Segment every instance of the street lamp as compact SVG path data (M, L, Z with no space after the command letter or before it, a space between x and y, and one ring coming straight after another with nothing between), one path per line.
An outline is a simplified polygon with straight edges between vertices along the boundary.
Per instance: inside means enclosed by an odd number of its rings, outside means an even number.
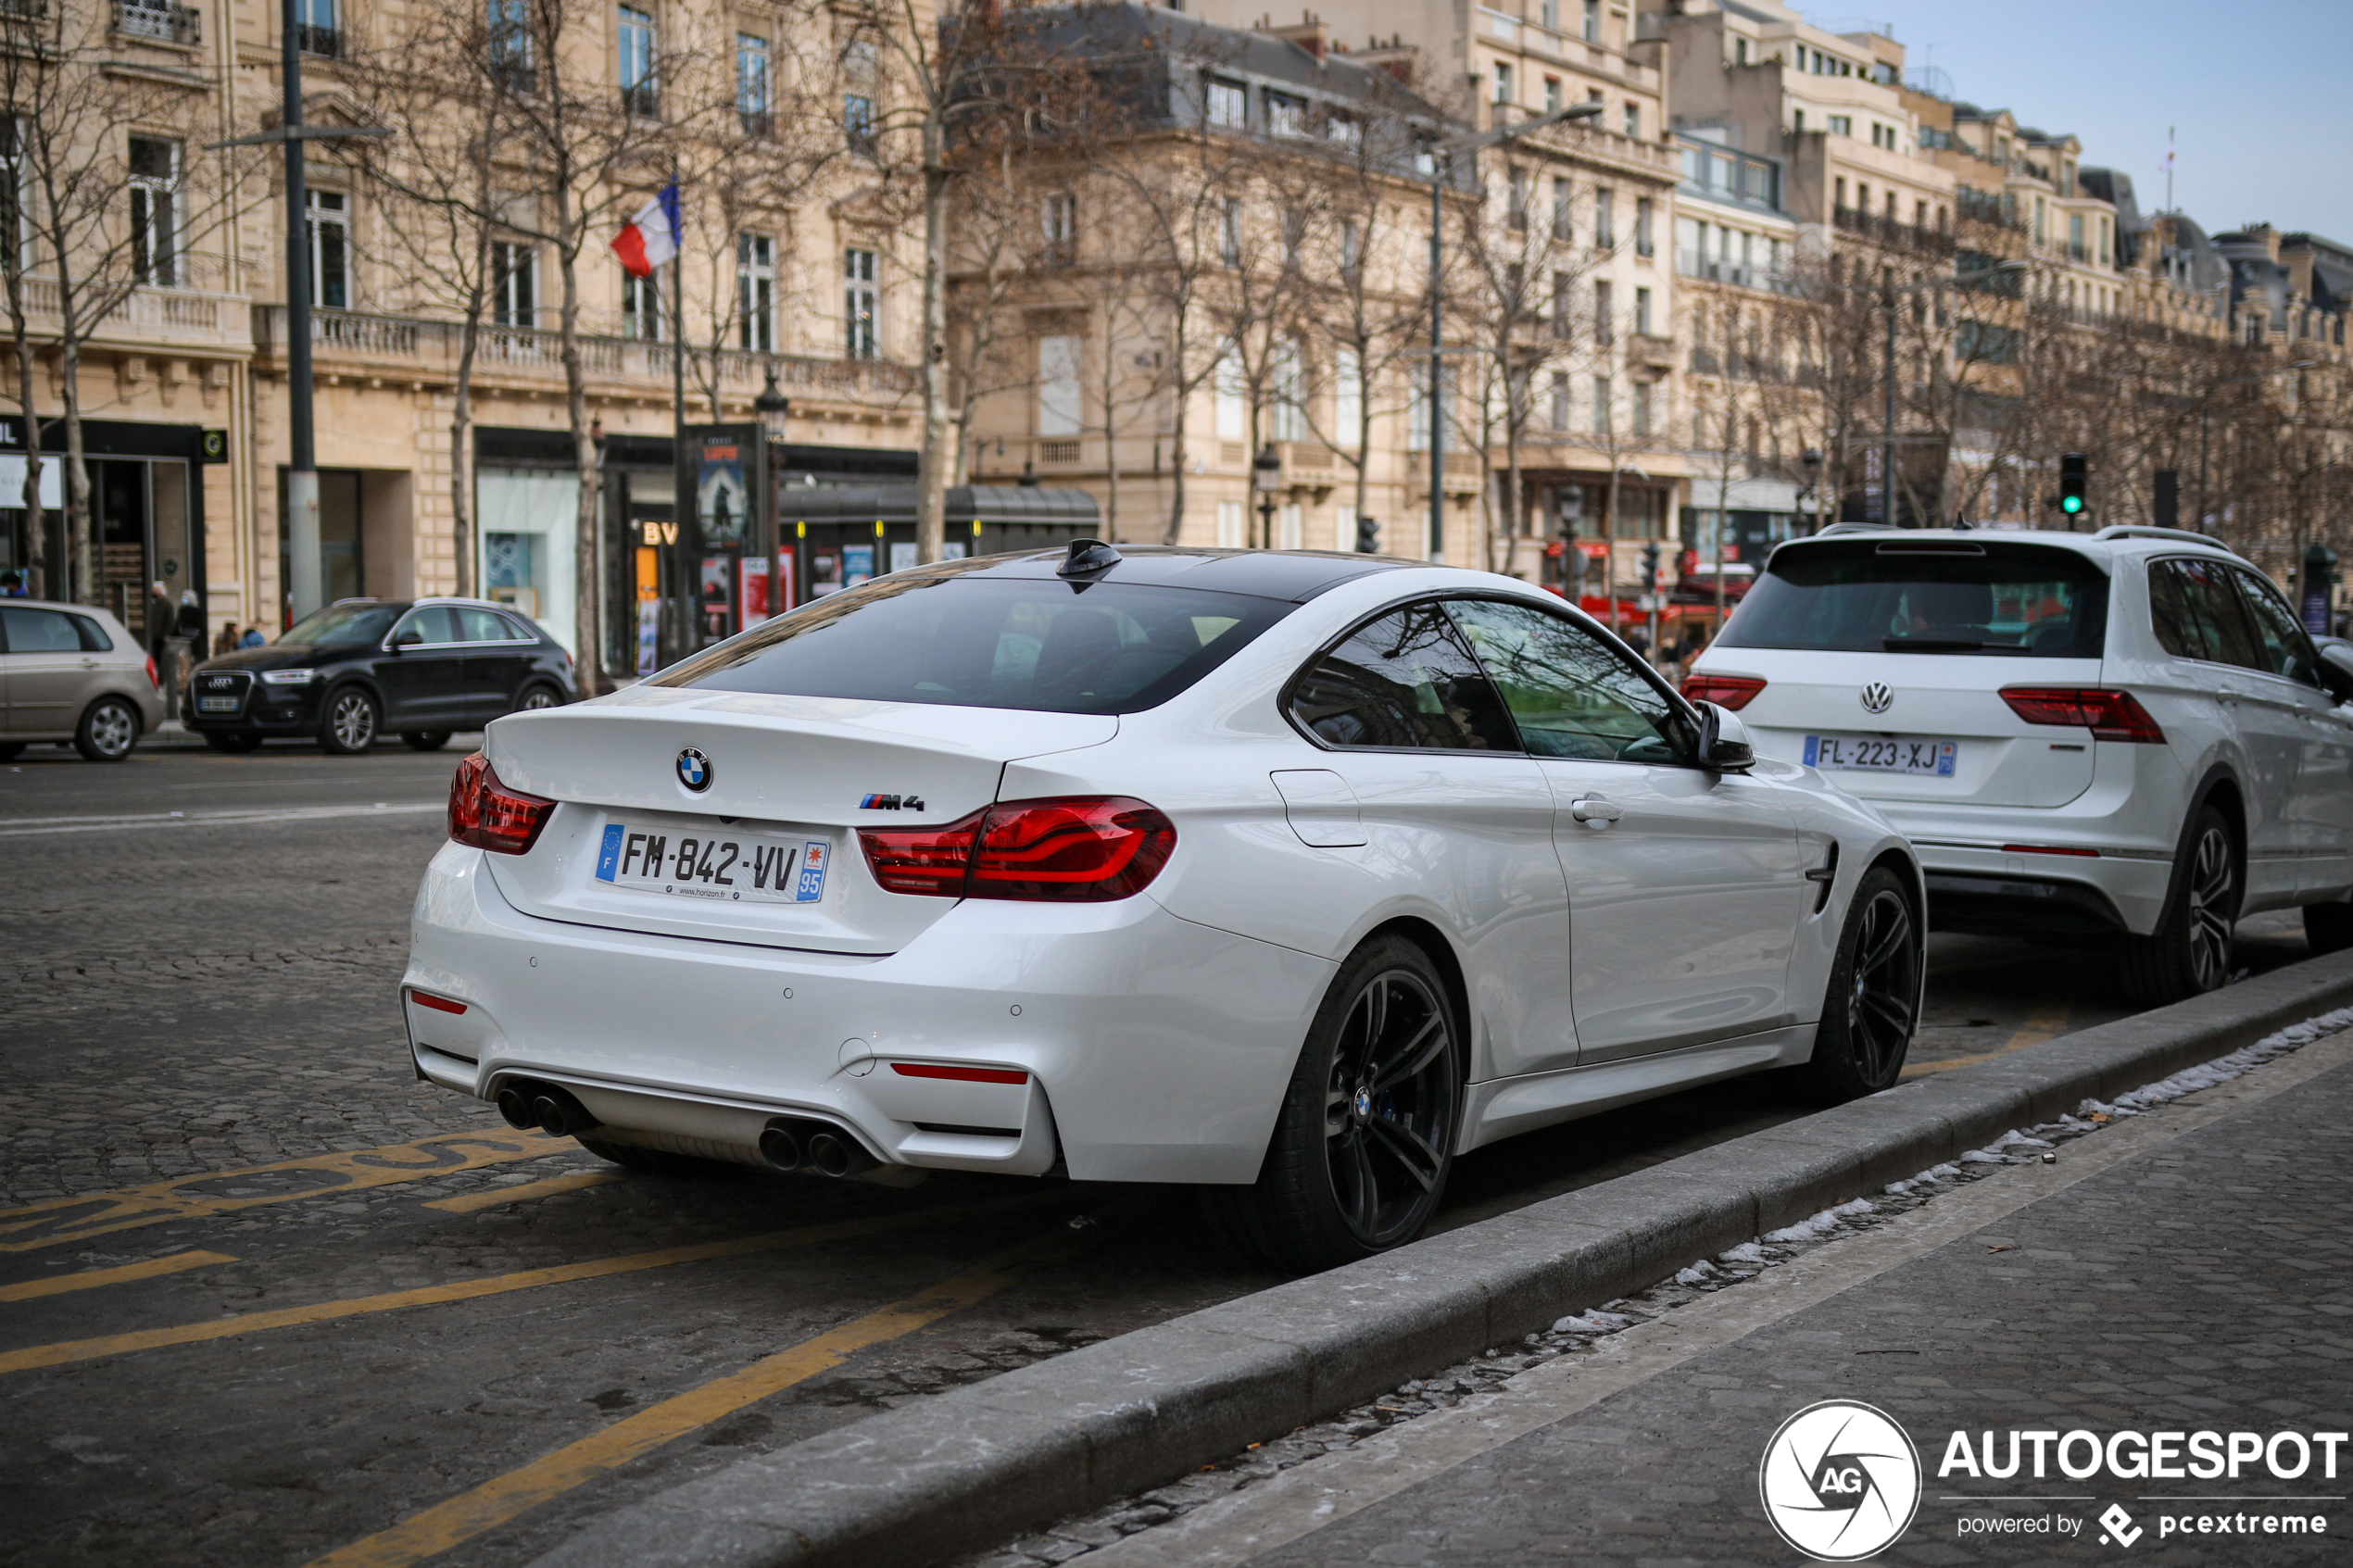
M1258 508L1262 518L1261 540L1264 547L1272 547L1274 541L1273 517L1275 507L1275 495L1280 486L1281 460L1271 443L1264 444L1252 465L1252 487L1259 496Z
M1884 286L1887 319L1885 347L1881 493L1882 523L1889 528L1896 527L1894 463L1897 373L1895 362L1897 296L1946 286L1969 284L1998 275L2023 270L2027 263L2015 258L1945 277L1926 279L1899 288L1892 284Z
M789 407L789 401L778 389L775 367L771 362L766 368L764 387L754 398L752 407L764 441L779 445L786 439Z
M1805 507L1814 512L1815 526L1818 529L1819 516L1818 487L1823 458L1820 450L1809 447L1802 451L1800 462L1805 480L1798 492Z
M1459 137L1430 145L1431 229L1429 246L1430 333L1428 387L1429 476L1428 556L1442 558L1444 527L1442 482L1444 441L1441 365L1443 354L1442 271L1443 194L1453 158L1570 120L1597 118L1604 111L1603 103L1591 102L1475 134Z

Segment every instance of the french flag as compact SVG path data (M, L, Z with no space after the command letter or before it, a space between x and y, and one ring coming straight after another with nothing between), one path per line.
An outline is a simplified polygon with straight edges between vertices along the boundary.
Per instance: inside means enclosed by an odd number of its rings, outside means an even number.
M683 233L678 188L674 180L644 206L611 242L611 247L631 277L645 278L679 253Z

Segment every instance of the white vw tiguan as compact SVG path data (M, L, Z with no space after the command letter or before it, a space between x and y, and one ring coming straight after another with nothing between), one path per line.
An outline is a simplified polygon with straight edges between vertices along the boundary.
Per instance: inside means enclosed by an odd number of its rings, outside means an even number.
M2300 905L2311 946L2322 952L2353 944L2353 676L2322 660L2287 603L2262 572L2208 536L2156 528L2117 527L2092 533L1837 529L1780 546L1718 641L1695 663L1684 693L1740 712L1758 753L1810 765L1874 804L1915 843L1927 876L1932 926L2047 940L2112 939L2135 999L2155 1006L2220 986L2231 972L2233 922L2242 915Z

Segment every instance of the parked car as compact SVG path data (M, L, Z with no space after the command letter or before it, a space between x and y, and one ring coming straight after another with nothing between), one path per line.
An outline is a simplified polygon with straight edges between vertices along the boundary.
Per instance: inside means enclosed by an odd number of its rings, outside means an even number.
M1840 531L1785 544L1684 684L1686 695L1740 711L1760 753L1816 768L1876 805L1912 839L1927 870L1932 925L2045 939L2111 939L2135 997L2153 1006L2221 986L2233 970L2233 925L2241 915L2299 906L2316 950L2353 945L2352 669L2323 660L2278 589L2254 566L2204 534L2120 526L2087 534L2033 532Z
M1409 1241L1428 1221L1456 1154L1521 1131L1706 1081L1789 1065L1831 1099L1894 1084L1920 1005L1922 893L1912 852L1874 809L1792 762L1754 760L1736 718L1683 699L1593 621L1515 579L1360 556L1108 546L1083 540L1061 553L952 561L893 573L767 621L618 695L497 721L452 784L450 836L423 878L402 997L419 1073L629 1165L699 1158L837 1175L927 1168L1212 1186L1222 1224L1260 1257L1317 1267Z
M154 661L111 614L83 605L13 598L0 604L0 761L18 756L29 743L70 744L87 760L119 762L130 756L143 732L163 721L166 709Z
M221 655L197 666L189 678L186 723L220 752L248 751L271 735L312 735L329 754L364 753L387 730L418 750L437 750L456 731L475 729L509 712L561 706L577 696L572 659L538 624L510 609L480 600L434 596L414 600L340 600L296 623L273 644Z

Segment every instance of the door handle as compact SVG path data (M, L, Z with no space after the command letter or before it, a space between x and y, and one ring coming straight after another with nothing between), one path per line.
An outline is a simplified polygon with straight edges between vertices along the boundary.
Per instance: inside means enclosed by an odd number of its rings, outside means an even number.
M1571 800L1570 810L1575 820L1597 830L1605 829L1609 823L1618 821L1622 815L1621 809L1603 797L1589 797Z

